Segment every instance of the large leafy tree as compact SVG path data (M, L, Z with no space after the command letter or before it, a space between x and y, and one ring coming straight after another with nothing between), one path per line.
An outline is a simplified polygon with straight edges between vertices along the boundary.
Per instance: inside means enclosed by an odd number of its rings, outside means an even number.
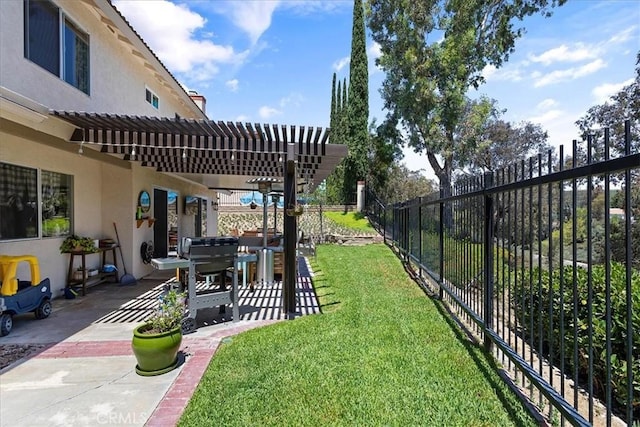
M576 123L580 130L585 141L590 136L594 147L603 147L604 128L610 128L610 145L613 150L612 155L619 155L624 154L624 123L625 119L630 120L631 126L631 133L632 151L640 151L640 52L637 52L636 75L632 83L624 87L616 94L612 96L603 104L591 107ZM593 156L595 160L602 156L602 150L594 150Z
M592 160L597 161L603 157L604 145L604 129L609 127L610 133L609 145L611 157L618 157L625 154L625 119L630 121L630 148L632 153L640 152L640 52L637 52L636 73L634 80L628 85L624 87L616 94L610 97L605 103L591 107L576 123L580 130L584 140L591 139L592 145ZM640 173L636 169L632 170L630 187L632 198L632 205L633 213L636 218L640 217ZM578 163L586 163L586 147L584 142L579 146ZM617 193L619 200L614 200L614 205L624 207L622 197L625 192L621 191ZM623 177L615 175L611 177L614 182ZM623 181L623 190L627 183Z
M541 126L527 121L515 124L497 118L486 124L483 134L474 153L470 159L469 169L473 172L493 172L528 159L538 153L545 153L554 148L547 143L548 134Z
M567 0L369 0L368 23L375 41L380 44L382 55L376 62L387 73L381 92L385 107L390 113L387 118L402 127L407 136L404 142L418 152L425 152L446 196L450 191L453 168L469 158L477 146L477 126L468 126L465 117L477 120L488 116L485 104L470 104L465 95L470 87L477 87L483 82L482 71L488 64L499 68L514 50L516 39L522 35L523 29L514 27L514 22L534 13L550 14L550 8L562 4Z
M625 154L625 129L624 120L630 120L631 152L636 154L640 149L640 52L637 52L635 79L602 104L591 107L576 123L581 131L584 140L591 139L592 145L592 158L595 162L603 157L604 143L604 129L609 127L610 135L609 145L611 157L618 157ZM609 246L611 250L612 259L621 262L626 262L627 252L627 239L630 235L632 264L635 269L640 268L640 205L640 175L637 169L633 169L631 173L631 183L615 175L611 177L613 181L621 180L621 189L616 192L611 201L611 205L621 208L625 208L625 192L628 184L631 195L631 217L634 218L630 230L626 229L624 222L614 220L611 225ZM585 162L586 152L586 147L583 141L579 148L579 162ZM606 241L602 239L595 241L597 252L604 253ZM594 195L592 203L605 199Z
M366 178L367 188L371 190L381 197L392 187L398 188L403 187L403 184L396 181L392 183L392 178L396 165L396 161L402 157L402 153L399 146L396 142L397 134L397 129L386 127L386 122L378 126L374 120L370 126L370 151L368 157L368 173ZM388 196L385 200L389 200Z
M404 164L392 163L388 167L386 179L382 186L376 189L375 194L382 202L388 205L432 194L438 191L437 183L429 179L424 175L422 170L414 171L408 169Z

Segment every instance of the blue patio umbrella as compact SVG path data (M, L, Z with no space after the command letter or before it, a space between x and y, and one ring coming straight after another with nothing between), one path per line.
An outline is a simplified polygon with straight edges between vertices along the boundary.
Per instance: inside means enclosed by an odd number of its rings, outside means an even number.
M284 199L283 195L278 195L277 207L280 208L284 208ZM270 198L271 202L270 205L273 205L273 195L270 195L271 199Z
M177 197L177 193L174 191L169 191L167 195L168 199L167 202L168 204L172 204L176 203Z
M253 192L248 192L241 196L240 199L240 204L243 206L247 206L251 204L253 202L257 204L258 205L262 205L262 194L258 192L252 191Z
M250 192L247 192L239 198L241 206L250 206L251 202L255 202L259 206L263 206L263 194L258 191L254 191ZM283 197L280 197L277 204L278 208L284 208L284 202ZM268 196L268 201L267 206L273 206L273 200L271 195Z

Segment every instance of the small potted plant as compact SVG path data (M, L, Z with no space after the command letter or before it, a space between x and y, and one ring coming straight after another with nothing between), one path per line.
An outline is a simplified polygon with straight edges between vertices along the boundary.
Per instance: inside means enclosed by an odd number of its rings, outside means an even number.
M159 375L170 371L178 366L178 353L182 339L182 324L186 311L186 294L170 288L160 296L158 307L152 316L144 323L136 327L133 332L132 348L137 360L136 372L140 375L145 376Z
M92 253L97 251L95 244L93 239L89 237L83 237L74 234L66 237L59 248L61 253L79 252L83 252Z
M289 205L289 206L286 210L286 214L289 216L300 216L304 212L304 208L302 204L295 203L297 204Z

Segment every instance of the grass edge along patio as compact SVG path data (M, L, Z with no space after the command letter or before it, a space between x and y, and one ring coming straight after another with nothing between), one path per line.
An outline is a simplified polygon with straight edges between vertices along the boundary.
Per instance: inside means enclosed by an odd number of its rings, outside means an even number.
M390 249L380 243L363 246L319 245L314 263L314 285L324 314L304 317L245 332L221 344L179 422L179 426L204 425L213 420L223 425L449 425L502 425L538 425L521 402L496 373L495 362L483 353L482 346L471 341L448 316L440 302L430 299L406 273Z

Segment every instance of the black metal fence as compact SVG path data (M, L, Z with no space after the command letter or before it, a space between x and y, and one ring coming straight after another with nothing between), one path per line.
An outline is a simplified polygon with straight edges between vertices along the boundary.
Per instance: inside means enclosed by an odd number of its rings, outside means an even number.
M566 158L562 146L556 159L550 153L513 164L501 171L457 181L450 196L431 195L388 206L368 193L365 207L371 221L410 266L416 269L421 282L451 306L496 356L512 379L554 424L594 425L619 425L640 420L640 160L637 140L632 143L630 122L626 122L622 136L615 142L606 129L599 143L591 136L583 149L574 141L572 154Z

